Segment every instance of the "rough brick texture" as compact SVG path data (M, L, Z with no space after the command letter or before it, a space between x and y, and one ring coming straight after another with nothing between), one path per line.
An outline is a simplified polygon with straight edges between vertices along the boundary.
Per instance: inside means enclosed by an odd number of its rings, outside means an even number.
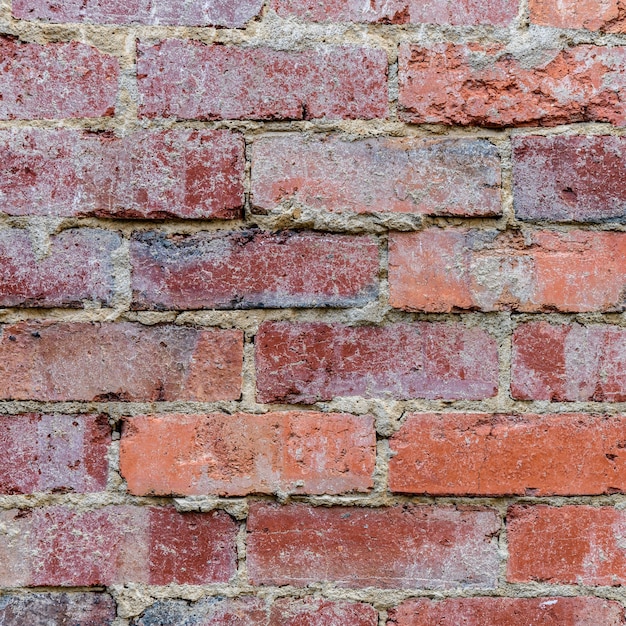
M340 587L446 588L459 585L470 587L493 587L499 561L494 535L499 531L499 521L492 510L465 510L442 507L437 508L408 505L385 509L334 508L314 508L296 505L284 507L259 503L251 506L248 528L248 574L252 584L305 586L316 581L332 581Z
M456 324L434 323L399 324L381 328L364 326L350 327L337 324L279 322L262 324L256 339L256 354L258 399L263 402L311 403L331 399L336 396L352 396L404 398L480 399L493 396L497 388L497 362L495 341L485 331Z
M207 45L199 42L170 39L154 45L143 43L139 45L138 74L141 99L140 115L148 117L172 117L182 119L214 120L218 119L301 120L321 118L344 119L386 117L388 110L386 54L380 49L340 46L327 46L301 52L286 52L267 48L245 49L229 46Z
M0 596L0 623L7 626L18 626L23 623L32 626L54 626L58 625L81 626L111 626L116 618L116 610L115 603L110 595L99 593L59 593L33 593L26 595L11 594Z
M626 491L626 454L623 447L626 434L626 417L599 417L581 414L505 416L482 414L449 414L411 414L389 442L393 456L390 462L390 488L397 492L443 495L568 495L613 493Z
M243 199L244 146L241 136L227 131L194 131L188 130L138 131L121 138L110 132L96 133L68 130L34 130L0 131L0 167L2 171L0 182L0 211L10 215L71 216L93 216L127 218L212 218L227 219L240 217Z
M542 505L530 507L516 506L509 510L507 521L507 531L509 543L509 559L506 579L512 582L545 581L556 583L617 586L623 585L626 579L626 558L623 545L626 528L626 515L624 511L609 507L573 506L553 507Z
M236 414L142 416L129 419L124 426L120 452L121 474L127 480L130 492L139 495L200 495L209 493L229 496L256 493L339 493L347 491L367 491L371 486L375 460L375 436L372 417L304 412L286 412L261 415Z
M0 443L3 453L0 457L0 494L26 494L38 492L77 492L81 493L101 491L106 488L108 467L107 454L111 439L111 429L105 415L78 415L70 417L59 415L24 414L20 415L0 416Z
M298 136L264 137L254 142L252 152L252 203L256 210L267 211L282 203L296 203L307 208L324 211L364 213L389 212L450 216L489 216L501 214L500 189L500 160L495 146L486 141L459 140L372 139L356 142L341 141L334 138L314 140Z
M120 73L119 64L114 57L102 53L90 46L78 42L37 44L33 43L22 43L10 38L0 37L0 75L3 85L0 103L0 120L30 119L87 118L110 116L114 114Z
M464 0L459 3L453 3L449 0L436 0L428 3L423 0L372 0L368 2L356 0L271 0L270 6L281 16L286 17L294 16L299 18L318 22L327 21L340 21L391 24L428 24L475 25L486 24L498 26L505 26L511 23L518 11L517 3L510 0L489 0L482 2L475 2L471 0Z
M426 47L407 44L400 45L399 68L399 103L403 120L415 123L437 123L451 125L502 126L537 125L553 126L560 124L587 121L607 122L620 126L626 125L626 106L620 94L626 86L626 49L620 47L576 46L563 51L549 50L530 58L517 58L500 45L483 46L478 44L459 45L442 43Z
M131 245L133 309L146 309L261 308L350 306L363 304L377 297L379 258L377 242L372 237L288 232L275 234L259 231L239 231L232 233L203 233L186 237L178 236L167 237L160 233L143 233L135 237Z
M594 222L626 222L626 138L609 136L530 137L516 138L513 143L515 213L520 219L527 220Z
M200 0L185 2L174 0L87 0L65 0L61 3L51 0L15 0L12 5L13 15L18 18L30 20L42 20L52 22L80 22L97 23L166 25L243 27L247 22L258 14L263 4L262 0L240 0L236 2L204 2Z
M77 229L68 230L50 238L45 256L37 253L33 239L26 230L8 229L0 231L0 307L81 307L85 301L96 301L106 305L111 303L114 290L114 280L113 255L122 243L117 234L103 230Z
M61 505L31 510L5 510L0 512L0 522L5 531L0 537L0 555L3 565L0 575L0 586L89 586L133 582L161 585L172 583L195 584L227 582L235 572L236 560L235 542L237 530L235 522L224 512L178 514L173 507L140 507L125 505L108 507L85 512L76 512Z
M626 233L575 231L564 232L540 230L530 232L463 229L429 229L415 233L393 233L390 239L389 265L390 305L412 311L447 312L458 310L477 310L486 311L513 310L526 312L549 311L581 312L596 311L621 311L625 309L624 292L626 285Z
M626 329L609 325L553 325L547 322L532 322L521 326L513 333L513 347L511 367L511 392L514 398L524 399L566 401L591 401L626 402Z
M537 598L465 598L453 599L437 602L429 600L409 600L390 612L389 626L455 626L459 624L466 626L483 626L487 625L510 626L554 626L558 624L572 626L621 626L624 622L624 610L618 603L591 597L541 597Z
M23 322L0 328L0 398L7 399L110 401L198 400L205 401L237 399L240 395L242 362L242 332L227 330L199 330L177 326L148 327L129 323L54 323Z
M530 0L529 6L531 22L535 24L560 28L598 30L611 33L626 33L626 23L625 6L622 0Z

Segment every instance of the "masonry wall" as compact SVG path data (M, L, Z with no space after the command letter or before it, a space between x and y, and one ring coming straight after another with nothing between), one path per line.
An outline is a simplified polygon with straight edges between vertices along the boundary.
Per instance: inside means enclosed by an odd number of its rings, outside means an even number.
M16 625L261 625L362 626L624 624L626 563L626 9L620 0L457 0L243 0L232 2L3 0L0 8L0 623Z

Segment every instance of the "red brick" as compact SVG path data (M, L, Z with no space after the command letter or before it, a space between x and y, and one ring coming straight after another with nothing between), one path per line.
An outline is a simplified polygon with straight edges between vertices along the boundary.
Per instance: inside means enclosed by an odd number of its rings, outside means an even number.
M327 46L301 52L278 51L267 48L246 49L223 45L206 45L200 42L169 39L154 45L139 43L137 67L141 99L140 115L150 117L172 117L182 119L214 120L219 119L298 120L322 118L343 119L386 117L388 113L387 56L382 49L333 46Z
M595 31L599 30L612 33L626 33L626 6L623 0L530 0L529 6L531 22L535 24L560 28L583 29Z
M276 601L272 607L268 626L378 626L378 613L372 606L360 603L340 601L335 602L319 598L305 598L298 600L283 598Z
M554 126L560 124L588 121L607 122L620 126L626 125L626 104L620 95L626 86L626 48L582 45L563 50L548 51L529 60L524 57L516 58L502 45L483 46L479 44L461 45L441 43L426 47L404 44L399 47L399 102L401 120L414 123L439 123L449 125L503 126L536 125Z
M0 447L3 451L0 461L0 494L26 494L38 492L76 492L83 493L105 490L107 481L108 462L106 456L111 440L111 430L105 415L54 415L27 414L21 415L0 416Z
M111 626L116 618L116 606L111 596L101 593L58 593L40 592L42 593L16 594L0 595L0 623L6 626L18 626L22 625L39 626L66 625L71 626Z
M626 491L626 453L623 446L626 439L626 416L607 417L578 414L506 416L498 415L449 413L445 414L411 414L389 442L393 456L389 463L389 480L391 491L438 495L593 495Z
M482 509L462 510L449 507L432 507L408 505L381 509L363 509L346 507L316 508L305 505L282 506L252 503L248 522L247 563L250 582L256 585L292 585L300 587L316 582L331 581L341 587L421 588L478 587L493 587L496 583L499 560L496 541L492 538L499 530L499 521L494 511Z
M252 147L252 204L255 209L270 210L282 202L296 203L315 210L362 213L391 212L435 215L491 216L501 214L500 191L500 160L496 147L485 140L451 140L403 138L379 138L348 142L337 138L313 139L298 135L284 135L256 139Z
M518 3L513 0L489 0L477 2L467 0L454 4L449 0L436 0L432 2L421 0L373 0L366 2L359 0L272 0L270 6L282 17L293 16L314 22L335 21L342 21L362 23L411 24L429 23L434 24L467 26L484 24L488 25L505 26L511 23L518 11Z
M567 312L620 311L625 307L623 294L626 287L626 233L578 231L563 232L544 230L530 232L433 228L411 233L394 233L390 236L389 257L390 304L394 307L412 311L447 312L461 310L499 311L506 310L532 312L557 310Z
M511 369L511 393L514 398L528 400L626 402L626 330L618 326L604 325L583 326L579 324L563 325L552 325L546 322L534 322L521 325L513 334L513 347Z
M233 496L254 493L340 493L348 491L366 491L371 488L375 461L375 435L372 417L306 412L286 412L269 414L147 415L126 419L120 449L120 469L133 495L192 495L213 494Z
M256 338L257 396L260 402L311 403L330 400L338 396L388 397L398 399L422 398L433 399L480 399L494 396L497 390L498 362L496 342L486 332L477 328L468 328L460 324L434 323L395 324L381 328L368 326L350 327L338 324L269 322L262 324Z
M573 506L554 507L539 505L533 507L515 506L510 508L507 517L507 530L509 545L509 558L507 570L507 581L512 582L543 581L553 583L618 586L626 583L626 555L624 551L624 538L626 534L626 512L609 507Z
M0 131L0 196L3 212L10 215L91 216L127 218L211 218L228 219L240 217L243 201L244 144L240 135L226 131L194 130L138 131L119 138L111 133L93 133L75 130L16 129Z
M529 136L514 138L513 143L513 162L515 211L518 218L528 220L597 222L610 221L626 221L626 138L609 136L570 136L548 137Z
M28 231L17 229L0 230L0 307L82 307L85 301L95 301L105 304L110 304L114 289L112 254L122 243L118 234L101 230L81 229L67 230L50 238L48 256L38 258Z
M240 330L202 330L179 326L146 326L130 323L85 323L21 322L2 327L0 334L0 399L32 400L123 401L162 401L185 400L208 401L238 399L240 395L243 352L243 338Z
M234 28L242 27L259 13L263 4L263 0L239 0L235 2L205 2L198 0L183 2L176 0L110 0L65 0L60 3L55 0L14 0L12 6L14 16L19 19L40 20L56 23L72 22L196 26L220 26Z
M453 598L441 601L433 601L425 599L409 600L389 612L390 619L388 626L450 626L485 626L489 625L508 626L554 626L560 624L564 626L619 626L623 624L623 608L617 603L594 597L550 597L528 598Z
M133 309L190 309L217 308L344 307L364 304L376 298L378 290L379 255L377 241L371 237L287 231L278 234L254 230L232 232L202 233L186 236L151 232L136 234L131 244Z
M61 505L30 510L6 510L0 512L0 520L7 532L0 535L0 555L5 568L0 569L0 584L7 586L87 586L120 584L131 582L161 585L170 583L195 584L227 582L236 571L236 523L224 512L179 514L173 507L110 506L91 511L77 512Z
M29 119L88 118L110 116L114 115L120 74L119 63L113 56L104 54L92 47L78 42L37 44L33 43L21 43L5 36L0 38L0 75L2 82L2 98L0 102L0 120Z

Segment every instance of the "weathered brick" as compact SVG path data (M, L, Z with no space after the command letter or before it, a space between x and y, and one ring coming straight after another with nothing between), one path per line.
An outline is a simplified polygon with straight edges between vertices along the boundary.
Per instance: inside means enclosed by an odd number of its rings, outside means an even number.
M350 327L338 324L310 323L268 322L261 325L256 339L257 395L260 402L311 403L328 400L338 396L388 397L399 399L419 398L480 399L495 396L497 389L497 348L494 339L483 330L452 323L435 323L395 324L381 328L368 326Z
M213 494L233 496L254 493L340 493L348 491L366 491L371 488L375 459L375 434L372 417L306 412L285 412L268 414L150 415L128 418L124 425L120 450L120 468L132 494L139 495L192 495Z
M373 0L366 2L359 0L272 0L270 6L282 17L293 16L314 22L341 21L364 23L405 24L419 24L426 23L463 26L482 25L506 26L512 22L518 11L518 3L513 0L489 0L477 2L466 0L456 4L448 0L437 0L429 2L422 0Z
M97 301L104 304L109 304L113 295L113 268L112 255L122 242L118 234L102 230L82 229L67 230L50 238L47 256L39 259L28 231L17 229L0 230L0 307L81 307L85 301Z
M313 139L298 135L257 138L252 147L251 203L255 209L270 210L282 202L294 202L315 210L362 213L391 212L431 215L490 216L501 214L500 191L500 161L496 146L484 140L451 140L403 138L379 138L348 142L337 138Z
M238 399L240 394L243 353L243 337L240 330L206 330L177 326L144 326L132 323L83 323L22 322L3 326L0 331L0 399L110 401L159 401L186 400L209 401Z
M389 442L393 456L389 463L389 481L391 490L397 492L442 495L592 495L626 491L626 454L622 445L626 437L626 416L597 416L577 414L505 416L500 415L448 413L444 414L411 414Z
M626 222L626 138L609 136L568 136L550 137L528 136L513 139L514 206L517 217L524 220L598 222L611 221Z
M626 398L626 330L618 326L596 325L584 326L576 323L569 325L552 325L546 322L532 322L518 326L513 335L511 374L511 393L514 398L530 400L625 402Z
M229 219L240 217L243 201L244 143L240 135L226 131L176 129L167 131L138 131L121 138L111 133L93 133L75 130L12 129L0 131L0 192L1 212L11 215L74 216L93 216L127 218L212 218Z
M626 555L624 551L624 537L626 533L626 512L609 507L574 506L552 507L544 505L531 506L515 506L510 508L507 517L507 532L509 544L509 558L507 570L507 581L512 582L543 581L554 583L618 586L626 583Z
M249 597L232 598L210 597L191 603L180 600L162 600L149 607L141 616L132 622L133 626L206 626L279 626L376 626L378 622L378 613L373 607L365 604L341 601L335 602L317 598L292 599L288 598L279 599L271 605L259 598Z
M116 606L111 596L101 593L58 593L30 593L26 595L10 594L0 596L0 623L4 626L55 626L59 625L76 626L110 626L114 622L116 615Z
M29 119L88 118L110 116L114 115L120 72L119 63L113 56L102 53L90 46L78 42L37 44L33 43L21 43L5 36L0 38L0 75L2 82L2 98L0 102L0 120Z
M386 117L388 113L387 56L381 49L340 46L326 46L301 52L280 51L267 48L246 49L222 45L207 45L201 42L169 39L155 45L139 43L137 67L141 100L140 116L211 120L219 119L296 120L323 118L342 119Z
M390 236L389 257L390 304L394 307L412 311L447 312L458 310L475 310L490 311L511 310L529 312L557 310L567 312L620 311L626 307L623 294L626 287L626 233L581 231L562 232L545 230L527 232L468 229L431 229L410 233L394 233Z
M235 2L209 2L198 0L183 2L176 0L65 0L60 3L55 0L14 0L12 6L13 14L17 19L40 20L54 23L75 22L125 24L169 25L192 26L220 26L234 28L242 27L259 13L263 5L263 0L239 0Z
M69 491L82 493L104 490L107 482L108 463L106 456L111 439L111 429L105 415L55 415L25 414L25 415L0 415L0 447L3 451L0 461L0 494L26 494L38 492L62 492Z
M62 506L56 506L27 510L0 510L0 522L5 530L0 536L0 555L3 565L0 569L0 586L89 586L118 584L132 582L162 585L171 583L196 584L227 582L236 571L236 523L224 512L179 514L173 507L141 507L125 505L106 507L92 511L78 512Z
M583 29L613 33L626 33L626 17L625 12L626 6L623 0L530 0L529 5L531 22L535 24L560 28Z
M616 602L594 597L549 597L527 598L485 598L453 598L440 601L433 601L425 599L409 600L389 612L388 626L436 626L486 626L491 624L501 626L553 626L557 624L572 626L621 626L624 622L623 608Z
M373 237L287 231L280 233L250 230L233 232L203 233L186 236L151 232L136 234L131 243L133 309L190 309L217 308L344 307L364 304L376 298L378 291L379 256L377 241Z
M401 118L406 122L488 126L543 125L547 126L586 121L607 122L620 126L626 125L626 104L620 94L626 87L626 48L580 45L564 50L552 50L528 59L524 57L517 58L502 45L483 46L478 44L464 45L441 43L425 47L402 43L399 54L399 101Z
M284 506L252 503L248 523L247 556L248 575L252 584L305 586L313 582L330 581L341 587L422 588L477 587L487 588L495 586L499 559L494 535L499 531L499 520L493 511L485 509L464 510L457 508L408 505L381 509L363 509L348 507L316 508L305 505Z

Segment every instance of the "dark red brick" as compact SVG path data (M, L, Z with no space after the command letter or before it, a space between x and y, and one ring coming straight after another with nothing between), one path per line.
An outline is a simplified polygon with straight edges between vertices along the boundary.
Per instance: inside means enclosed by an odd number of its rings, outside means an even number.
M110 133L92 133L75 130L0 130L0 197L2 201L2 212L12 215L73 216L93 216L127 218L209 218L230 219L240 217L243 201L244 143L240 135L226 131L197 130L139 131L120 138Z
M497 346L493 338L481 329L469 328L457 323L435 323L395 324L381 328L368 326L350 327L338 324L269 322L262 324L256 338L257 395L260 402L312 403L329 400L338 396L388 397L399 399L419 398L480 399L494 396L497 390L498 368Z
M169 236L155 232L141 233L135 236L131 244L133 309L190 309L217 308L344 307L364 304L378 295L379 246L373 237L286 231L276 234L253 230L228 233L201 233L189 236L173 235Z
M446 588L459 586L488 588L495 586L499 563L495 534L499 531L499 520L493 511L485 509L462 510L449 507L433 507L409 505L379 509L369 509L345 507L316 508L305 505L284 506L252 503L248 523L247 556L248 575L251 583L257 585L291 585L299 587L318 582L330 581L341 587L428 588Z
M276 600L271 609L269 626L378 626L378 613L372 606L361 603L342 601L332 601L319 598L305 598L297 600L286 598Z
M168 117L205 120L234 119L278 120L380 118L388 115L387 57L383 49L327 46L301 52L280 51L267 48L247 49L223 45L207 45L198 41L169 39L155 45L139 43L137 67L141 100L140 115L148 117Z

